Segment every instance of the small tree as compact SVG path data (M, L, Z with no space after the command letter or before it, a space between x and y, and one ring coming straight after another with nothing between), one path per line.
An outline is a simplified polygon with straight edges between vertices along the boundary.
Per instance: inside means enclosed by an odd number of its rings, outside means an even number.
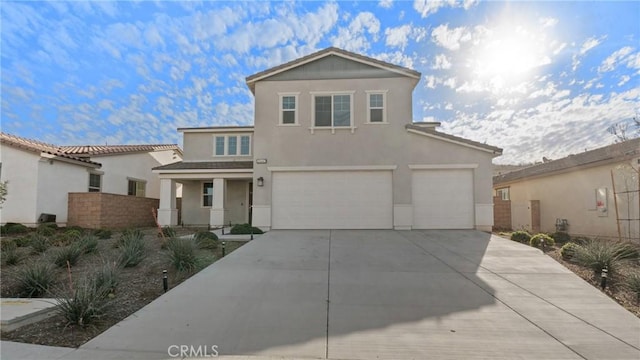
M629 120L625 120L615 123L607 128L608 132L616 137L615 143L623 142L640 136L640 121L637 117L633 117L633 118Z

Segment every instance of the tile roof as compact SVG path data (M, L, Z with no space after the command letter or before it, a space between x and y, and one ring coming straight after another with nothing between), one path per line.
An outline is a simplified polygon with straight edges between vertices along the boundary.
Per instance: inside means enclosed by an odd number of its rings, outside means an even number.
M408 76L420 78L422 74L412 69L411 69L372 58L335 47L330 47L325 49L271 68L247 77L246 81L248 85L262 78L276 74L294 66L312 61L333 54L362 61L368 63L372 63L380 67L392 69L398 72L403 73Z
M500 175L493 178L494 185L510 182L531 177L547 175L572 168L614 161L622 161L640 156L640 138L638 138L588 151L563 158L535 165L519 170Z
M502 154L502 149L497 147L464 138L444 133L437 131L432 127L426 127L418 125L410 124L405 125L405 129L417 131L425 134L430 135L452 141L457 142L484 149L491 151L495 154L500 155Z
M231 169L253 169L253 161L219 161L217 162L178 162L156 167L152 170L208 170Z
M59 147L54 145L34 140L20 137L0 132L0 142L3 143L30 151L40 153L44 153L55 156L84 163L91 166L100 167L102 164L68 154Z
M61 151L67 154L96 156L94 155L104 155L123 154L141 152L169 150L176 150L181 152L181 149L175 144L151 144L147 145L96 145L74 146L60 146Z

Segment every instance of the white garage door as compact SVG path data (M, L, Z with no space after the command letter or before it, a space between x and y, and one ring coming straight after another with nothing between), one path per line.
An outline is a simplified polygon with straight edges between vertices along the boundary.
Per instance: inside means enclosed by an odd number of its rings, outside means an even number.
M413 222L413 228L420 229L474 229L474 216L473 173L470 169L435 169L433 170L414 170L412 178Z
M392 171L314 171L312 172L274 172L272 179L272 228L277 229L392 229Z

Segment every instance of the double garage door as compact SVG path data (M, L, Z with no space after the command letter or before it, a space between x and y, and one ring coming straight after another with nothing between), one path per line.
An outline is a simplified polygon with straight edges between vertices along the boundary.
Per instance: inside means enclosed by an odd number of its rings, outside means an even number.
M291 172L274 172L272 178L272 228L277 229L389 229L393 227L393 184L391 171L293 171ZM431 170L413 170L412 179L413 229L465 229L474 227L473 198L473 172L468 169L455 169Z

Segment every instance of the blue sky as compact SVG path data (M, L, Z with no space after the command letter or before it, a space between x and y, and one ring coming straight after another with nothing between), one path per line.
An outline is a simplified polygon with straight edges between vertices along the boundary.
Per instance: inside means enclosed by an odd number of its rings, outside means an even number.
M479 2L474 0L433 2L383 1L243 2L206 1L198 2L140 1L100 2L1 2L1 131L62 145L89 144L181 143L178 127L251 124L253 120L253 98L245 83L246 76L332 45L415 69L423 74L414 92L413 112L415 121L441 121L441 131L505 148L497 163L518 163L560 157L613 143L614 137L605 130L611 124L632 119L640 110L640 2Z

